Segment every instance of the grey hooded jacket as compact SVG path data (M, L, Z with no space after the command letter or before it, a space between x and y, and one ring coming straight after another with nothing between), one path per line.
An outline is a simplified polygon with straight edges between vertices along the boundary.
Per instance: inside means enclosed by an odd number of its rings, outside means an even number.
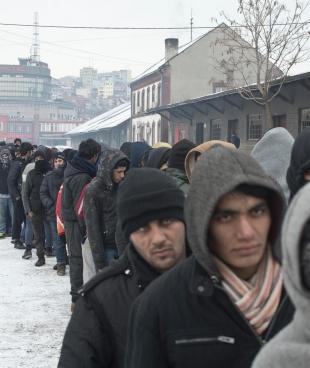
M285 195L287 202L289 198L290 194L286 179L286 175L290 162L291 153L294 139L286 129L281 127L277 127L267 131L254 147L251 154L262 167L268 175L277 181L281 187Z
M214 147L207 152L202 154L195 166L188 195L185 204L185 215L188 243L194 254L178 266L164 274L149 286L133 305L129 329L126 363L128 368L171 368L198 368L202 367L219 368L249 368L260 348L291 320L293 308L283 289L281 302L264 336L259 336L245 319L221 285L221 276L214 262L209 246L208 230L212 216L219 200L242 184L261 186L269 189L274 193L270 205L272 224L270 231L270 240L274 256L279 260L279 244L276 240L279 233L283 213L285 206L281 189L277 183L265 174L263 170L255 160L242 152L221 147ZM222 338L227 339L226 342L220 342Z
M218 201L226 194L232 191L241 184L246 184L265 187L274 192L273 202L271 206L272 226L270 232L271 236L270 240L273 247L273 254L280 261L280 243L276 241L281 228L281 224L286 206L282 191L277 182L267 176L258 163L247 155L237 151L218 146L203 154L197 163L192 178L192 182L188 196L189 199L185 202L185 213L187 229L187 236L191 248L196 259L208 273L217 275L217 271L214 266L208 245L208 230L211 218ZM200 183L206 183L205 187Z
M117 186L112 180L112 172L118 162L125 159L127 162L127 167L129 167L129 160L125 154L118 150L109 148L103 151L99 159L98 166L97 175L90 183L84 198L84 209L87 234L95 265L97 271L107 265L104 251L106 247L116 247L115 240L115 236L117 220L116 211L116 202Z
M304 288L301 281L301 268L299 246L299 242L304 226L310 217L310 184L306 184L294 198L290 206L283 224L282 238L283 254L283 263L284 281L286 289L296 309L294 317L291 323L285 328L263 348L261 352L257 357L252 368L291 368L295 367L302 368L308 368L310 364L310 291Z

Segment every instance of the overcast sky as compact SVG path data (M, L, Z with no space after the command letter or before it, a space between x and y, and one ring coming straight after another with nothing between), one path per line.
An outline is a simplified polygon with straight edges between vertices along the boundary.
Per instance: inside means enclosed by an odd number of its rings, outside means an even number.
M34 12L39 12L39 25L93 26L130 27L177 27L190 26L191 9L195 26L215 26L216 24L212 19L222 20L219 14L223 10L232 17L237 16L237 0L89 0L10 0L0 7L0 23L14 23L33 24ZM131 69L134 77L164 57L164 39L168 37L178 37L180 45L190 42L190 30L116 30L112 31L102 30L81 30L40 28L39 32L41 60L48 63L53 77L57 78L68 75L79 76L79 70L85 66L92 66L100 72L123 69ZM0 26L0 45L1 49L0 64L18 64L18 57L29 57L32 40L33 27ZM306 62L295 68L294 73L310 71L310 63ZM204 33L208 30L194 30L193 39ZM288 4L293 0L287 0ZM310 18L310 10L307 17Z

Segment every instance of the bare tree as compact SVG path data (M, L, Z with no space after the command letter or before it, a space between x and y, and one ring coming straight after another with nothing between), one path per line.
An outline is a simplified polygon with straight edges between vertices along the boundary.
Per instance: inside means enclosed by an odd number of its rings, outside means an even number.
M226 75L230 73L238 73L241 77L241 81L237 87L244 86L238 89L242 97L265 107L266 111L266 129L272 128L272 120L271 101L278 95L285 80L293 66L304 60L308 54L305 45L309 37L308 26L310 22L303 20L308 3L304 4L296 0L290 9L282 2L275 0L238 0L238 12L240 16L240 21L232 20L222 12L226 22L231 26L225 28L225 36L220 42L226 46L228 51L225 59L218 63ZM253 87L253 76L257 87Z

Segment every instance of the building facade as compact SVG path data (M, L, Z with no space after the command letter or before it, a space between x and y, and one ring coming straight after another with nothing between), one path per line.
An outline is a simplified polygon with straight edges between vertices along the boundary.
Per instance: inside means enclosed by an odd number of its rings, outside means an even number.
M264 107L252 101L244 100L239 94L237 89L233 89L177 103L159 107L150 111L156 113L165 118L169 117L169 134L172 144L183 138L187 138L198 144L208 140L221 140L230 141L232 133L236 134L240 137L241 143L240 149L246 152L250 152L253 147L266 131L266 113ZM310 73L304 73L294 76L288 77L281 89L281 92L272 100L271 107L273 118L273 126L276 127L280 126L286 128L295 138L303 129L310 128ZM277 87L276 79L273 86Z
M144 140L151 144L155 141L160 140L171 142L175 140L171 133L169 112L165 116L154 113L154 106L164 106L230 89L235 86L240 86L244 83L243 75L236 70L225 70L225 61L233 57L238 45L246 42L240 38L235 43L235 49L232 42L228 43L228 32L232 31L228 26L222 24L190 44L182 47L178 46L178 39L165 39L165 60L159 63L131 82L132 122L133 140ZM256 83L256 72L252 65L243 64L242 68L249 83ZM250 56L254 56L254 50L247 46L246 51Z
M47 64L39 61L35 61L30 58L28 59L19 59L19 65L0 65L0 114L4 123L0 127L0 139L10 142L19 136L22 140L28 140L34 143L55 144L61 145L66 143L66 138L62 137L64 133L82 122L77 115L77 110L74 104L61 100L52 100L52 82L49 68Z

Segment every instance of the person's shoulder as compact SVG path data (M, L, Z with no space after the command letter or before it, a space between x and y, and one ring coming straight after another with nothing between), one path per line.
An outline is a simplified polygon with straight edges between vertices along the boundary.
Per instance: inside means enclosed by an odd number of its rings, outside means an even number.
M121 258L114 262L109 266L103 269L84 285L80 292L81 295L84 296L88 294L93 292L97 293L101 289L107 287L113 286L117 287L117 278L126 275L126 270L128 269L129 263L128 257L124 254Z

